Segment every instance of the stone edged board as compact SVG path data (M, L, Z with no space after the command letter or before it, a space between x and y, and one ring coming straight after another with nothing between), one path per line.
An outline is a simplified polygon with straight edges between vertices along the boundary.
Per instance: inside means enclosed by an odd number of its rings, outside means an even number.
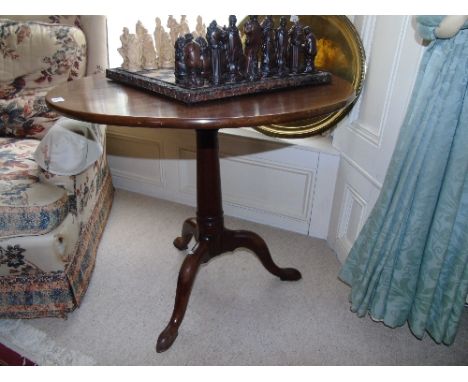
M286 77L270 77L256 81L244 81L237 83L227 83L216 86L204 86L200 88L188 88L176 84L173 70L169 69L148 70L144 70L137 72L131 72L121 68L106 69L106 77L117 82L125 84L133 87L142 89L180 101L189 104L251 94L260 93L303 86L321 85L326 84L331 82L331 75L329 72L321 71L306 74L290 75Z

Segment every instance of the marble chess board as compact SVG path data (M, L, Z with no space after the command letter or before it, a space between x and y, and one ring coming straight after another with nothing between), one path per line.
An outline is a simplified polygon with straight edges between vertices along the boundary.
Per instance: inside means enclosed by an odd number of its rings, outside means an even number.
M166 69L144 70L133 72L120 68L106 69L106 77L117 82L165 96L189 104L207 101L212 101L232 97L250 94L261 93L284 89L289 89L300 86L324 85L331 82L331 74L324 71L317 71L313 73L305 73L283 77L270 77L262 79L258 81L244 81L237 83L226 83L219 85L206 85L202 87L190 88L176 84L175 77L173 69Z

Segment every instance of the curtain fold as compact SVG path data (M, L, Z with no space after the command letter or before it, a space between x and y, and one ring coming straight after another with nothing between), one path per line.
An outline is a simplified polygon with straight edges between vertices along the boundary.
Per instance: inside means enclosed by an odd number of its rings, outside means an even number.
M361 316L369 313L373 319L381 321L391 327L401 326L407 322L414 335L421 339L426 331L438 343L453 344L468 290L468 179L468 29L463 29L451 39L437 39L428 46L423 56L412 97L379 198L341 270L339 277L351 286L351 310ZM426 36L438 25L433 17L417 19Z

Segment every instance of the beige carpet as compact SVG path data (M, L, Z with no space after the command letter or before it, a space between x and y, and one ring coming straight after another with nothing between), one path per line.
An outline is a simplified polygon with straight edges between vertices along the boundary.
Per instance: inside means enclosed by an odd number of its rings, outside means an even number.
M172 247L172 241L179 232L184 218L195 215L193 208L117 190L113 207L99 250L94 275L81 307L64 320L52 318L15 322L4 320L3 325L15 326L15 339L33 331L41 334L40 339L56 356L51 359L31 348L23 349L31 359L53 364L141 365L429 365L468 365L468 310L464 314L455 344L450 347L435 344L429 336L421 341L415 338L407 327L391 329L366 317L362 319L350 312L348 300L349 287L337 279L340 263L324 241L265 226L226 217L226 225L231 228L254 230L265 239L278 265L298 267L304 278L297 282L283 282L267 272L252 253L241 250L215 258L201 268L193 289L188 309L177 339L171 349L161 355L155 352L156 338L167 322L172 312L177 276L185 254ZM22 350L18 340L14 348Z

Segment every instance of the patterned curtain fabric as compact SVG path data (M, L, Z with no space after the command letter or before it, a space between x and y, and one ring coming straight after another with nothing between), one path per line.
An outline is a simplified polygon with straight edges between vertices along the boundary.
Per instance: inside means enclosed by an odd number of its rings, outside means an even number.
M406 321L414 335L421 339L426 331L438 343L449 345L454 341L468 291L468 176L468 34L467 24L451 39L436 39L434 32L442 17L429 16L417 18L421 34L425 39L433 40L425 51L407 114L378 200L338 276L351 286L351 310L362 317L368 312L372 318L392 327L402 326Z

